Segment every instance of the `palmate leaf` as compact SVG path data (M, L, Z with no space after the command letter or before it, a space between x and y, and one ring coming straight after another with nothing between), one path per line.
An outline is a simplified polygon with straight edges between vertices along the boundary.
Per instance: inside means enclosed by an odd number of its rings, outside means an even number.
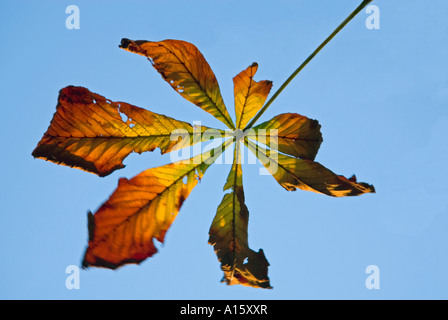
M262 107L272 87L272 82L267 80L257 82L252 79L257 71L258 67L258 63L254 63L233 78L234 86L235 111L236 117L236 123L237 129L243 129Z
M83 267L95 266L114 269L129 263L139 263L157 252L153 239L163 243L167 231L176 217L180 208L192 190L199 182L208 168L213 162L229 145L233 141L227 140L222 146L193 158L159 167L146 170L129 180L125 178L120 179L117 188L106 202L93 215L89 212L89 243L83 261Z
M366 183L358 183L355 177L348 179L332 172L313 160L318 152L322 139L319 122L294 113L281 114L255 127L256 122L288 84L339 31L372 0L364 0L283 83L266 103L272 84L268 81L253 81L258 66L256 62L234 77L236 127L224 104L216 77L203 56L195 46L185 41L167 40L157 42L122 39L120 48L145 56L173 89L186 99L212 115L234 131L230 134L214 129L213 137L218 133L233 137L216 149L190 159L147 170L130 179L122 178L111 196L94 214L88 213L89 242L84 256L83 267L95 266L115 269L127 263L139 263L157 252L155 241L164 242L166 233L175 219L186 198L202 178L206 170L227 147L236 140L234 161L224 188L226 192L218 208L209 231L209 243L213 245L224 272L224 280L228 285L239 284L260 288L271 288L267 274L269 264L262 249L257 252L248 247L248 210L245 204L240 157L241 140L254 153L282 187L291 191L298 188L337 197L350 196L376 192L374 187ZM121 102L113 102L84 88L70 86L61 90L56 112L47 131L34 151L33 156L57 163L79 168L104 176L124 166L122 161L132 152L152 151L157 148L166 153L200 141L192 125ZM208 128L201 127L200 133L205 133ZM265 144L269 150L259 145Z
M249 213L244 200L244 193L242 179L242 170L240 162L241 157L240 148L240 141L235 144L234 158L232 167L223 190L231 190L229 193L225 194L219 206L215 217L210 228L209 235L209 243L213 245L224 272L223 282L225 281L229 285L240 284L253 287L262 288L271 288L267 274L269 264L261 248L257 253L248 247L248 223Z
M124 167L123 160L132 152L140 153L160 148L162 154L187 145L191 145L198 139L193 139L194 129L190 124L122 102L113 102L98 94L90 92L87 88L68 86L60 91L56 112L47 131L33 152L34 157L82 169L102 176L106 176L116 170ZM205 131L208 127L202 126L201 132Z
M128 51L148 57L154 67L171 86L177 92L186 99L212 115L231 129L235 129L235 126L229 114L223 101L217 80L211 68L199 50L192 44L184 41L176 40L167 40L156 42L140 40L134 41L127 39L122 39L120 47Z
M313 120L301 115L294 113L284 113L276 116L270 120L256 126L247 132L246 136L259 142L270 146L270 148L298 158L314 160L315 157L323 140L320 130L321 127L317 120ZM272 137L277 141L270 141ZM275 135L273 134L275 129L276 131Z
M289 191L294 191L298 188L303 190L317 192L336 197L354 196L366 193L375 193L374 186L361 182L357 182L355 177L348 179L343 176L337 175L320 164L310 160L302 160L279 153L273 150L268 150L248 140L244 141L249 149L253 152L282 187Z

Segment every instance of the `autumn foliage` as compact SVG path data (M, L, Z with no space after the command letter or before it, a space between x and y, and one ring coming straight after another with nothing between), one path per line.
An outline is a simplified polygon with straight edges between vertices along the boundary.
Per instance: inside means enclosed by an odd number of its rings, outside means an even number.
M228 139L211 153L197 155L188 162L183 161L145 170L131 179L121 178L117 188L95 213L88 213L88 245L82 263L83 267L102 267L114 269L129 263L140 263L157 252L154 241L164 242L166 233L193 189L200 182L209 166L228 148L234 146L234 159L224 188L225 192L209 231L209 243L213 246L224 273L223 281L230 285L237 284L270 289L268 271L269 264L262 249L255 251L249 248L248 235L249 211L245 203L241 158L241 148L246 147L254 153L281 186L288 191L300 189L337 197L354 196L375 191L373 186L334 173L314 160L322 142L320 124L316 121L295 113L280 114L269 120L249 128L246 127L264 105L272 87L272 81L254 81L258 66L255 62L234 77L235 123L224 103L216 77L200 51L192 43L176 40L166 40L157 42L123 39L120 48L146 57L167 83L181 96L218 119L229 129L243 134L227 135ZM130 153L150 152L158 148L164 154L195 143L193 125L122 102L114 102L83 87L68 86L60 91L56 111L48 129L33 152L34 157L81 169L103 177L124 166L123 161ZM175 141L170 137L178 129L183 129L181 139ZM275 137L265 134L274 128L276 133ZM179 146L180 140L186 144Z

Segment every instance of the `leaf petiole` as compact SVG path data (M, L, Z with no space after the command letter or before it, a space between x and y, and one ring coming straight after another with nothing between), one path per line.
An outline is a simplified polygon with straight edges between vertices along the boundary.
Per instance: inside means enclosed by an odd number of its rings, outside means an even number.
M261 116L278 96L285 88L297 75L325 46L361 11L373 0L364 0L336 29L335 29L325 40L324 40L304 62L298 67L280 87L274 94L265 104L263 107L245 128L244 131L251 128Z

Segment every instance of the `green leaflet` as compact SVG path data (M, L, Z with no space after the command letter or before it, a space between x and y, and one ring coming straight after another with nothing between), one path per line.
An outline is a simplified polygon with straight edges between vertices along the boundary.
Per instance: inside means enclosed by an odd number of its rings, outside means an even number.
M213 245L221 265L224 275L223 281L230 285L239 284L261 288L271 288L267 274L269 264L262 249L256 252L249 248L248 241L248 223L249 213L245 203L243 186L242 181L240 142L235 143L234 161L223 191L230 190L232 192L225 194L218 208L209 231L209 244Z
M355 176L348 179L343 176L337 175L317 162L299 159L278 153L278 152L263 148L250 141L245 141L247 146L258 158L282 187L289 191L294 191L298 188L307 191L311 191L325 194L331 196L340 197L360 195L366 193L375 193L374 186L362 182L358 183Z

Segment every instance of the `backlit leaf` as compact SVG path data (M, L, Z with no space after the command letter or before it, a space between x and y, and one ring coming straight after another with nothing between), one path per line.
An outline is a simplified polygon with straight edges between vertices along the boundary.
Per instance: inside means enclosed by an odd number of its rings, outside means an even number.
M314 160L315 157L323 140L320 130L320 125L317 120L313 120L301 115L293 113L284 113L276 116L270 120L260 124L248 131L247 137L254 139L279 151L298 158ZM276 141L271 140L273 132L276 132L274 136Z
M192 44L184 41L176 40L166 40L157 42L145 41L141 40L135 41L123 38L120 47L128 51L148 57L154 67L172 87L172 88L186 99L209 113L232 129L236 128L226 108L221 95L217 79L209 65L198 49Z
M336 197L353 196L360 195L366 193L375 193L374 186L361 182L357 182L355 176L348 179L341 175L337 175L320 164L310 160L305 160L299 159L282 154L272 150L268 150L249 141L245 141L248 148L253 152L282 187L289 191L294 191L298 188L303 190L317 192Z
M129 263L139 263L157 252L153 239L163 243L167 231L176 217L182 205L192 190L199 182L207 169L213 162L232 141L228 140L221 147L215 148L213 157L210 152L199 155L186 162L184 161L146 170L129 180L125 178L120 179L117 188L107 201L100 207L94 215L89 212L89 242L83 262L84 267L94 266L114 269Z
M253 287L262 288L271 288L267 274L269 264L262 249L257 252L249 248L248 243L248 223L249 213L245 204L242 180L242 171L239 159L241 158L240 147L240 142L235 143L234 163L227 179L224 190L231 190L231 192L225 194L220 205L218 207L217 212L209 231L209 243L213 245L224 272L224 276L223 280L229 285L240 284Z
M209 243L213 246L224 273L223 281L230 285L238 284L258 288L271 288L268 273L269 264L262 249L257 252L248 247L248 224L249 214L244 195L241 161L242 142L253 152L282 187L289 191L301 189L338 197L351 196L376 192L373 186L356 180L355 176L348 179L329 170L314 160L322 142L319 122L294 113L281 114L255 127L256 122L284 89L334 36L371 1L364 0L284 82L266 103L273 82L253 80L259 66L255 62L233 78L236 122L235 126L224 103L216 77L202 54L193 44L180 40L149 41L122 39L120 48L146 57L172 88L183 97L224 123L232 131L225 131L199 126L193 128L190 124L122 102L113 102L82 87L69 86L60 91L56 111L48 129L33 152L34 157L81 169L103 176L125 166L122 161L132 152L140 153L160 148L162 155L198 143L192 148L195 155L203 147L202 142L213 140L204 150L208 151L189 159L146 170L131 179L121 178L116 189L95 213L88 212L88 227L89 239L82 264L83 268L100 267L115 269L126 264L138 264L157 253L156 243L164 243L166 234L193 188L200 182L209 166L236 140L232 167L224 187L225 194L218 208L209 231ZM229 138L217 148L215 142L223 138ZM287 221L279 206L278 218ZM269 227L266 234L269 239Z
M90 92L87 88L69 86L60 91L56 112L47 131L33 152L34 157L82 169L102 176L106 176L115 170L125 167L122 162L131 152L140 153L160 148L162 154L193 143L193 128L190 124L122 102L113 102L100 95ZM207 127L201 127L201 132L205 131ZM177 138L171 141L171 137Z
M272 86L272 82L266 80L258 82L253 80L253 78L258 68L258 63L253 63L253 64L233 78L234 86L235 109L236 117L236 125L238 129L243 129L262 107L269 93Z

